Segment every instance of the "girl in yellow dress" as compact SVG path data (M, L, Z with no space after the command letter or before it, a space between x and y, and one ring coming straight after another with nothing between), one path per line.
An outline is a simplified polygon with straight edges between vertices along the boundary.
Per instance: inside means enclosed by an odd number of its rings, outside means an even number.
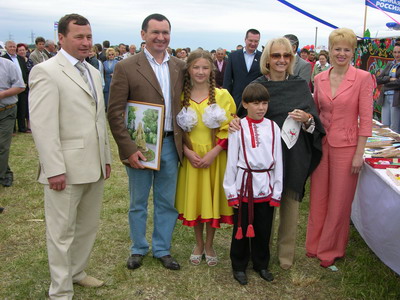
M216 89L213 62L209 51L197 50L192 52L188 58L187 63L181 112L177 115L177 123L185 131L184 156L183 163L179 170L176 201L176 207L179 213L179 219L183 221L184 225L194 227L196 244L190 257L190 262L194 265L199 265L204 255L209 266L215 266L218 262L216 253L213 248L213 241L216 228L220 228L220 223L233 224L233 211L228 205L222 186L227 159L226 154L228 131L228 125L236 111L235 102L226 89ZM203 239L204 223L206 224L206 237Z

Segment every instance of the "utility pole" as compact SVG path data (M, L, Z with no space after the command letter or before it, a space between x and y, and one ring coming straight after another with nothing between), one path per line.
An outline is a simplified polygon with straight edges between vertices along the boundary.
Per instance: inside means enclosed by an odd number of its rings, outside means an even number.
M31 29L31 35L30 36L31 40L31 44L34 44L35 35L33 31Z

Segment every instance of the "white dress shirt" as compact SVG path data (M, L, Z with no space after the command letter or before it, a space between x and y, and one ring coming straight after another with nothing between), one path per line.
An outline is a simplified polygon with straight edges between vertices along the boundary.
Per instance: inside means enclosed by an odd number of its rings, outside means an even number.
M164 131L173 131L172 114L171 94L170 79L170 75L168 63L170 56L166 50L163 62L160 65L145 47L144 52L156 76L161 88L164 98L165 113L164 126Z

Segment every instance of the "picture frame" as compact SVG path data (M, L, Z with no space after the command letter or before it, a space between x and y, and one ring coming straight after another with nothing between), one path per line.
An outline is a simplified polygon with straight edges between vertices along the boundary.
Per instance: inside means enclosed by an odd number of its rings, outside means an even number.
M135 142L138 148L146 158L146 161L142 160L140 161L144 167L155 170L159 170L160 166L161 152L163 136L164 116L164 105L155 104L129 100L128 101L125 112L125 123L131 139Z

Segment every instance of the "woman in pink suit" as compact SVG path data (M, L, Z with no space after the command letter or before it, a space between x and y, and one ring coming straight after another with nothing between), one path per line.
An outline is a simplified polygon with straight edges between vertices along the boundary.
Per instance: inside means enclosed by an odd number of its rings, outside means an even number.
M373 101L372 94L374 83L370 73L355 68L350 64L356 47L356 36L352 30L344 28L333 30L329 37L329 49L332 68L319 74L315 78L315 85L314 98L326 135L323 139L323 155L319 165L311 176L310 210L307 230L306 247L308 257L316 257L320 259L322 267L328 267L334 264L336 259L344 256L348 239L351 207L357 183L358 175L362 167L364 149L367 138L372 132L372 123Z

